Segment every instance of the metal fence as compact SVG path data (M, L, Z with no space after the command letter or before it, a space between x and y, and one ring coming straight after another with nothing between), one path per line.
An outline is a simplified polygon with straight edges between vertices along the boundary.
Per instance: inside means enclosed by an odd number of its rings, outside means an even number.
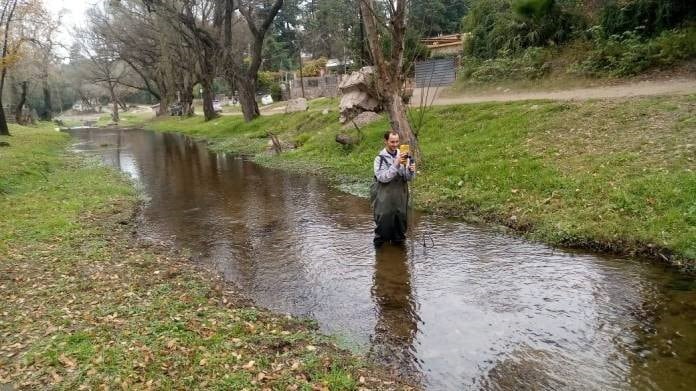
M422 88L452 85L456 79L456 68L457 70L456 58L447 58L445 59L435 59L416 62L415 66L416 82L416 88Z
M328 75L330 76L312 77L303 77L304 94L307 99L311 99L321 97L333 97L338 96L339 92L338 90L339 76L335 75ZM298 77L289 84L290 98L292 99L302 97L302 86Z

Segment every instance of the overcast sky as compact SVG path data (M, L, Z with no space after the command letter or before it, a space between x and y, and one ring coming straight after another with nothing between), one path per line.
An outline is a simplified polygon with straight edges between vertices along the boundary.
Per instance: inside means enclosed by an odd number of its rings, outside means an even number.
M93 5L101 1L99 0L43 0L46 8L56 15L62 10L66 10L66 13L63 17L64 27L60 30L62 30L60 38L63 43L69 46L73 41L71 32L75 26L81 26L84 22L86 10Z

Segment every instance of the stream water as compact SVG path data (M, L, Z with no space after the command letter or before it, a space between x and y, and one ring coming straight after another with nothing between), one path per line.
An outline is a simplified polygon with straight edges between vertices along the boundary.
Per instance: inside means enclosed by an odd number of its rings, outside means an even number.
M189 250L196 261L213 267L262 307L318 320L322 332L338 336L343 344L371 356L420 382L425 389L548 390L696 390L696 284L695 279L643 261L559 250L487 229L414 212L407 247L386 246L376 251L372 245L372 214L367 200L334 190L318 178L264 168L240 158L209 152L204 144L179 135L133 130L71 130L77 151L93 154L132 177L147 197L139 235ZM427 236L427 248L420 243Z

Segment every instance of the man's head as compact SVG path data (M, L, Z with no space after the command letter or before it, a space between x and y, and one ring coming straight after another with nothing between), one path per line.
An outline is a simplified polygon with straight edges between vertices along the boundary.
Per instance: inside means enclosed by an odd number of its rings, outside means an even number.
M385 146L388 151L392 153L396 150L398 149L400 142L399 138L399 134L393 130L392 130L385 132L384 137Z

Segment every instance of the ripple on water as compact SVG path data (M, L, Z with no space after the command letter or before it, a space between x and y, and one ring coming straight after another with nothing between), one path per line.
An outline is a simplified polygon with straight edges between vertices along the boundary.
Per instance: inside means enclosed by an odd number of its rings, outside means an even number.
M323 331L340 335L348 343L421 380L430 389L548 390L563 389L653 389L657 390L692 389L696 382L696 284L692 280L641 262L558 250L467 224L413 213L408 245L403 248L387 246L377 251L371 245L372 215L366 200L330 190L319 179L262 168L246 161L209 153L203 145L177 135L132 131L89 131L75 131L76 150L101 154L103 161L132 175L150 200L143 209L141 235L189 249L198 261L212 265L260 304L272 309L315 318Z

